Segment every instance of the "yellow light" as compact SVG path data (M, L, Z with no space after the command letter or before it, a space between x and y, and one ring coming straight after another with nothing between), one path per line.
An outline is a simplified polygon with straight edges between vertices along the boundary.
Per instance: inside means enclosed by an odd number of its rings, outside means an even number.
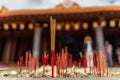
M48 24L46 23L44 23L43 26L44 28L48 28Z
M99 27L99 25L97 21L93 22L93 27L94 29L98 27Z
M28 24L28 29L31 30L34 28L34 25L31 23Z
M105 27L107 23L105 22L107 21L103 20L100 22L100 26L103 27Z
M12 29L15 29L13 30L17 29L17 24L16 23L12 23L12 26L11 24Z
M65 30L68 31L70 30L70 24L67 23L65 26Z
M88 28L88 23L86 22L84 23L83 24L83 29L87 30Z
M9 26L6 22L3 27L6 31L7 30L9 29Z
M22 22L19 26L20 30L24 30L25 26Z
M111 20L110 23L110 27L112 27L112 28L116 26L115 20Z
M79 23L75 23L74 26L74 30L77 30L75 31L79 30L80 26Z
M57 29L58 30L62 30L62 25L61 24L57 24L56 30Z

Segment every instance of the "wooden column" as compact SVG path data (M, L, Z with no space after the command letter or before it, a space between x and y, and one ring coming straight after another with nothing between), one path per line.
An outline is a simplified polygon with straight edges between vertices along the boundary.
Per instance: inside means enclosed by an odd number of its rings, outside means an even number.
M13 56L10 56L10 61L13 62L14 62L15 58L16 48L16 40L15 38L12 42L11 51L11 55Z
M2 61L4 64L8 64L10 62L9 59L10 61L10 56L12 56L11 53L11 49L12 41L9 37L9 39L6 40L8 41L6 41L3 53Z

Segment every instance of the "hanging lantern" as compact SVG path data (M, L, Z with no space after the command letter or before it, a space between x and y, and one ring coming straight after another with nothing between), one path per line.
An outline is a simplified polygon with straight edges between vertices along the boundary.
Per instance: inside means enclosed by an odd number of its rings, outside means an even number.
M9 28L9 26L6 22L3 26L4 30L8 30Z
M112 27L112 28L116 26L115 20L111 20L110 23L110 27Z
M24 30L25 26L22 22L19 26L20 30Z
M71 26L70 25L68 22L65 26L65 30L68 31L69 31Z
M48 28L48 24L46 23L44 23L43 26L44 28Z
M80 29L80 24L79 23L75 23L74 26L74 30L76 30L76 31Z
M107 23L105 22L107 21L103 20L100 22L100 26L103 27L105 27Z
M88 24L89 23L85 22L83 24L83 29L87 30L88 28Z
M16 23L12 23L12 26L11 24L12 29L15 29L13 30L17 29L17 24Z
M56 29L60 31L61 29L62 31L62 25L61 24L57 24L57 25Z
M35 27L34 26L33 23L29 23L28 25L28 29L31 30Z
M97 21L94 21L96 22L92 22L94 23L92 24L94 29L97 29L95 28L99 27L99 25Z

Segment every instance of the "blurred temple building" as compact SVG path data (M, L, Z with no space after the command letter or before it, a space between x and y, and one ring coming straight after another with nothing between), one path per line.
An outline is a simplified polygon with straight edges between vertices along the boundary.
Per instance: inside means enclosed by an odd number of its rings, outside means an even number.
M81 8L77 3L66 0L66 2L58 5L54 8L53 9L37 10L23 10L9 11L9 9L4 6L0 9L0 61L6 64L10 62L16 62L19 58L21 55L25 56L25 52L31 49L33 57L34 56L39 56L45 51L50 52L50 16L51 16L57 20L56 29L56 52L60 51L59 50L59 42L60 44L60 41L63 48L66 44L68 46L69 52L73 54L74 56L78 56L76 54L80 51L82 51L84 40L85 35L89 35L93 38L93 42L97 45L97 43L100 39L100 44L103 44L100 46L101 45L97 46L100 47L105 43L101 40L108 40L112 44L114 49L115 49L117 45L120 41L120 8L119 6L105 7L101 7ZM116 61L116 55L114 50L113 57L114 61Z

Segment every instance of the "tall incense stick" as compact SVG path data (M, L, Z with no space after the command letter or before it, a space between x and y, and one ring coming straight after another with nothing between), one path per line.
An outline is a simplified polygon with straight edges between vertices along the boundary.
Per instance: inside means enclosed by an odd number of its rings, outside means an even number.
M54 69L55 55L55 36L56 24L56 20L51 17L50 18L50 26L51 40L51 59L52 73L52 77L54 77Z

